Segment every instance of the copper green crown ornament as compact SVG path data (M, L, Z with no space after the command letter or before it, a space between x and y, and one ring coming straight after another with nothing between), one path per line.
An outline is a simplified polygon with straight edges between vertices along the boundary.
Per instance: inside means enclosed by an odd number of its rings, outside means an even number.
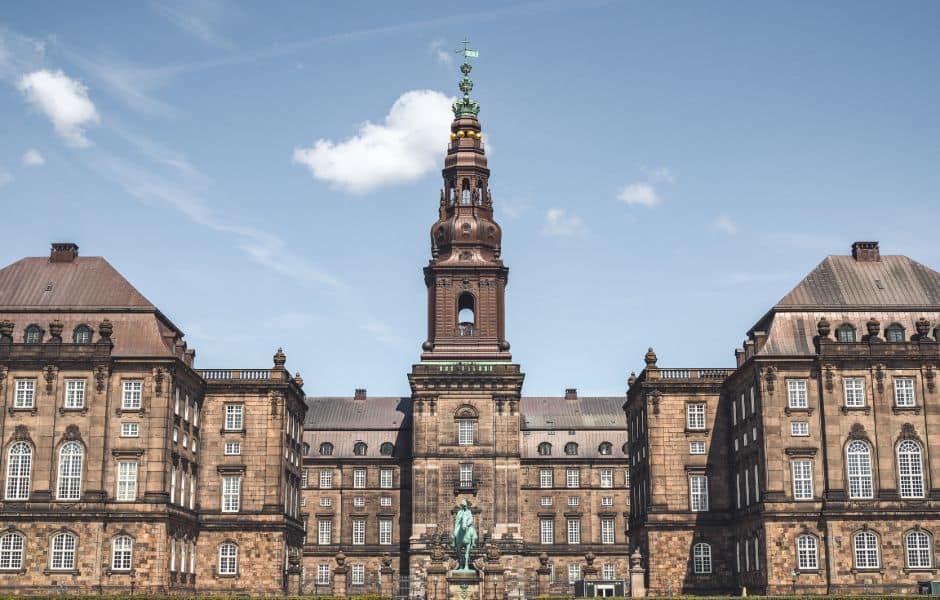
M464 61L461 65L460 69L463 75L458 87L463 94L463 97L454 102L452 106L453 111L456 118L465 117L476 117L480 110L480 106L478 102L470 98L470 93L473 87L473 83L469 76L473 66L469 63L469 58L479 58L479 52L475 50L470 49L469 40L465 39L463 42L463 48L457 50L456 53L462 53L464 57Z

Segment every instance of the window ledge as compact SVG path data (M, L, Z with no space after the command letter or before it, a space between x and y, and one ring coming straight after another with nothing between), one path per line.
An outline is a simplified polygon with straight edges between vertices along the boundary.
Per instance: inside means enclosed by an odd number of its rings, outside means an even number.
M26 568L24 567L19 568L0 568L0 574L26 574Z
M934 567L905 567L901 570L906 573L936 573L938 568Z
M920 415L921 411L921 406L895 406L897 405L891 407L894 414L911 413L916 415Z
M80 570L74 569L51 569L47 567L42 572L46 575L70 575L77 576L81 574Z
M870 405L855 407L845 406L844 403L841 407L842 414L848 414L854 412L859 412L869 415L871 411Z
M710 430L706 428L700 429L694 429L686 427L684 433L688 435L691 434L695 434L708 435Z
M786 406L783 412L787 415L794 413L806 414L811 416L814 411L814 407L809 406L805 407L796 407Z
M246 433L246 428L236 429L227 429L223 427L220 430L220 434L224 435L227 434L236 434L245 435Z
M58 410L60 415L69 414L79 414L83 416L87 415L88 410L87 406L77 407L67 407L61 406Z
M11 416L17 413L30 413L32 417L37 415L37 408L34 403L34 406L30 407L14 407L12 406L8 407L8 412Z
M883 574L885 571L884 567L880 567L876 568L854 568L850 570L854 574L870 574L879 573Z

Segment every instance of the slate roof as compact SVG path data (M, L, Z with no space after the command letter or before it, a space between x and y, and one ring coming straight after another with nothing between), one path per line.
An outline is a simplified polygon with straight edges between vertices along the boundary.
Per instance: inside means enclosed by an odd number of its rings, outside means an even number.
M305 420L305 427L310 429L345 430L387 430L410 426L411 410L411 398L393 397L370 397L358 401L352 397L310 397L306 399L308 409Z
M0 307L12 309L35 309L39 310L93 308L97 309L112 308L124 309L133 308L155 309L154 305L135 288L109 263L103 257L77 257L71 262L50 262L49 257L26 257L0 270Z
M522 397L520 408L522 418L521 428L525 430L580 429L614 429L627 427L626 417L622 407L626 396L612 396L610 397L580 397L568 399L564 397Z

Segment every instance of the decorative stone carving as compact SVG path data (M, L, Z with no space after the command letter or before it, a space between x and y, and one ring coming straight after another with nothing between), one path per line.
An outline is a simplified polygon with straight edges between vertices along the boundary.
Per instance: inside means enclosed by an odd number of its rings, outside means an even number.
M62 343L62 333L64 328L64 324L58 318L49 323L50 338L49 343Z
M0 343L12 343L13 341L12 335L14 328L14 323L9 320L2 320L0 323Z
M76 441L81 440L81 435L78 426L74 424L67 425L67 427L63 435L63 440L68 441Z
M907 422L902 425L900 435L900 439L904 439L919 440L916 430L912 423Z
M164 377L164 369L158 367L154 369L155 394L162 394L162 385Z
M644 360L648 368L655 368L658 358L652 347L649 347L647 352L644 356Z
M854 440L867 440L868 438L867 433L863 425L859 423L854 423L852 426L848 435L849 439Z
M922 317L915 322L915 328L917 332L916 336L918 341L930 341L929 333L930 331L930 321L923 317Z
M874 372L874 376L876 383L879 394L884 392L885 366L880 363L875 365Z
M817 323L817 332L820 338L824 339L828 339L831 332L831 325L829 321L823 316Z
M304 381L299 371L297 373L296 371L294 378L294 382L298 387L302 387L304 383Z
M774 391L775 387L775 382L777 378L777 369L774 365L770 365L764 369L764 377L766 384L767 390L770 396L773 396Z
M871 317L866 324L868 334L867 338L869 342L879 342L884 341L879 337L880 329L880 323L875 317Z
M630 388L636 383L637 379L635 372L631 372L629 377L627 381L628 385L628 389Z
M27 426L23 424L17 424L14 429L13 440L18 441L24 441L32 443Z
M335 556L335 560L337 564L338 567L342 567L345 565L346 559L346 555L341 551L339 551Z
M274 367L277 369L282 369L286 362L286 356L281 347L279 347L273 358Z
M105 319L100 322L98 330L101 342L112 343L111 339L113 331L113 325L109 319Z
M271 416L277 417L280 402L283 398L283 394L277 391L273 391L270 393L271 409Z
M924 375L926 382L928 391L931 393L934 393L936 388L935 377L935 371L933 365L926 365L924 371Z
M100 366L95 367L96 390L100 393L104 391L106 383L107 375L108 375L107 368L99 365Z
M823 366L823 372L826 391L832 392L834 387L833 381L834 377L834 368L832 364L827 364Z
M44 379L46 383L46 392L50 394L53 392L53 384L55 380L56 368L52 365L48 365L43 368L43 373Z
M658 416L659 412L659 406L662 394L659 390L654 390L647 395L648 402L652 405L653 409L653 414Z

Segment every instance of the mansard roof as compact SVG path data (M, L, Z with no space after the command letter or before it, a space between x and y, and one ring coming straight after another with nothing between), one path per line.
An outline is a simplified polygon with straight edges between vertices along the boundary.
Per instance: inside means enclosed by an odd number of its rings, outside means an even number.
M411 399L407 397L370 397L359 399L352 397L307 397L307 409L305 424L306 429L331 430L393 430L410 427L411 411Z
M522 397L520 408L522 418L521 429L528 430L583 429L618 429L627 427L626 416L622 408L625 396L606 396L604 397Z

